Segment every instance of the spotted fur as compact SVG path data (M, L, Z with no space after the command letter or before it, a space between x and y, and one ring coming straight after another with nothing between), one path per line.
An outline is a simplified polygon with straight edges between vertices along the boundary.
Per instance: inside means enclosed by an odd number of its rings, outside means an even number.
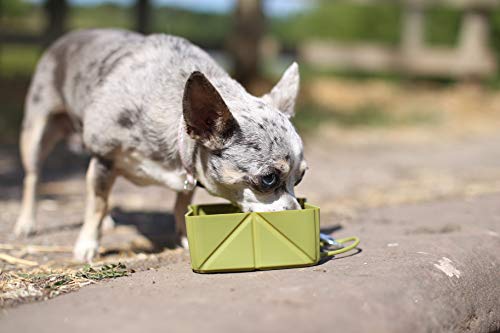
M226 73L207 53L183 38L160 34L147 36L120 30L95 29L72 32L61 38L44 53L38 65L29 90L23 124L23 159L27 175L22 213L16 231L25 232L32 223L35 187L41 156L39 147L71 133L80 136L85 147L93 157L87 178L89 192L96 197L88 201L85 224L75 249L75 256L80 259L89 259L95 254L97 242L95 229L104 215L107 193L115 176L122 176L139 185L155 184L165 186L179 192L177 209L183 210L191 195L182 195L187 163L191 165L195 176L211 194L228 199L245 211L268 211L299 208L294 192L294 186L305 170L302 141L289 119L293 116L299 84L298 64L293 63L270 93L260 97L252 96ZM53 114L58 114L71 124L71 131L49 131ZM279 182L271 189L262 185L261 178L275 172ZM188 161L181 161L180 148ZM179 143L179 132L183 143Z

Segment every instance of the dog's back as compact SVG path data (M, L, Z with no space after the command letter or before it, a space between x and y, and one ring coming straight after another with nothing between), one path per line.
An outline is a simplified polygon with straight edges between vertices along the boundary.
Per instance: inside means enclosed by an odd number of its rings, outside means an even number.
M56 41L44 54L37 67L28 95L28 99L27 112L31 112L35 105L41 102L45 102L55 109L63 109L75 116L82 117L89 105L104 95L107 91L117 87L128 90L128 96L133 94L142 88L150 93L155 93L149 87L163 87L167 95L178 96L189 74L195 70L201 70L209 76L228 76L205 52L183 38L166 35L156 35L146 36L128 31L111 29L93 29L76 31L68 34ZM43 107L38 107L36 111L42 112ZM137 100L137 95L132 96Z
M269 94L259 97L250 95L202 50L182 38L165 35L143 36L135 33L117 30L87 30L70 33L58 40L43 56L37 68L28 94L21 138L21 154L25 173L22 210L14 232L27 235L33 230L35 218L35 193L42 163L54 144L72 132L82 137L86 150L92 155L86 178L87 199L84 223L74 250L75 259L91 260L98 251L99 228L107 210L107 199L116 177L121 176L139 185L161 185L178 192L175 206L176 228L180 244L185 236L184 212L192 197L195 180L199 179L210 193L240 204L242 209L270 211L300 207L292 189L306 172L302 142L289 119L293 114L299 83L298 65L292 64Z
M227 95L237 95L241 87L224 72L204 51L182 38L166 35L145 36L124 30L104 29L91 29L72 32L60 38L44 53L36 68L25 102L25 111L20 141L21 157L26 174L23 195L23 207L15 230L16 234L27 234L32 231L35 217L35 194L42 163L56 143L70 134L81 136L84 146L92 155L113 159L111 155L121 151L131 150L140 151L143 156L166 163L167 168L174 167L177 162L172 157L176 150L176 128L182 113L182 95L185 83L189 75L196 70L202 71L216 82Z
M144 38L140 35L124 31L114 30L84 30L70 33L57 40L43 55L36 68L27 98L25 118L41 116L43 112L54 112L67 111L76 114L81 114L84 105L88 104L99 80L99 75L104 78L106 69L110 67L106 63L106 55L112 56L110 48L117 54L125 46ZM34 112L39 114L31 114Z
M67 116L67 121L75 131L82 134L84 143L87 149L96 154L105 156L116 150L118 145L124 149L142 144L147 155L158 154L154 149L166 145L159 141L159 133L154 133L155 129L162 129L161 124L173 124L181 116L182 94L186 80L193 71L198 70L220 84L222 92L230 87L239 89L239 85L228 76L204 51L182 38L166 35L157 35L145 36L127 31L107 29L92 29L72 32L59 39L46 52L39 63L28 94L24 124L32 123L34 119L60 112L60 118ZM161 142L175 142L174 138L161 134ZM233 90L227 95L235 95Z

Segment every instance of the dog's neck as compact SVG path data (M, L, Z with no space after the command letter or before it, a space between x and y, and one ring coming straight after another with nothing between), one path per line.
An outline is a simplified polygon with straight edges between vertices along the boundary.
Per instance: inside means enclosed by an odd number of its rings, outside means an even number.
M181 163L186 173L186 178L184 182L184 191L192 191L196 187L197 183L196 175L195 174L194 157L196 146L195 141L188 137L185 126L185 121L183 116L181 115L178 128L178 139L177 137L179 155Z

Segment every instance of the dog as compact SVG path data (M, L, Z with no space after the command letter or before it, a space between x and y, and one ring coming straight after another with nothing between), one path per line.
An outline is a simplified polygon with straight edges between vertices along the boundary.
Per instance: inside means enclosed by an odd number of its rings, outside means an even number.
M184 215L192 199L196 183L201 184L210 194L227 199L245 212L301 209L293 190L308 169L303 154L303 142L289 119L293 116L299 85L298 65L293 63L270 92L260 97L252 96L234 80L204 51L183 38L163 34L143 35L129 31L110 29L93 29L70 32L56 41L43 55L38 63L27 95L20 139L21 160L25 171L21 212L14 230L16 235L27 235L33 232L35 223L37 185L42 163L56 143L67 137L77 135L91 156L86 176L86 204L84 222L74 248L74 258L80 261L92 261L98 250L101 223L107 214L107 199L116 177L121 176L138 185L161 185L177 192L174 213L179 243L187 247Z

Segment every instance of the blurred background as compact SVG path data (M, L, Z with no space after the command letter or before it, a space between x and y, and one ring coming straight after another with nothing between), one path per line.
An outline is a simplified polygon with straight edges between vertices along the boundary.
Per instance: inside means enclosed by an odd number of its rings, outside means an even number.
M116 27L135 30L145 33L165 33L183 36L207 50L253 93L261 93L267 90L291 61L297 60L300 64L303 81L297 124L302 131L314 129L321 123L329 122L344 127L367 125L379 126L415 123L435 124L443 115L436 105L430 107L423 105L401 111L397 99L401 97L398 88L405 87L404 93L417 87L431 87L431 93L437 88L448 88L464 83L495 93L500 84L499 60L500 56L500 8L497 0L403 0L399 1L347 0L126 0L2 0L0 4L0 139L4 142L16 142L24 97L31 73L43 49L67 30L98 27Z
M0 0L0 242L24 242L13 238L11 232L18 213L22 178L17 143L25 95L33 69L44 48L66 31L83 28L118 27L149 33L165 33L183 36L207 50L237 79L256 95L269 91L292 60L300 63L301 89L294 121L305 142L305 154L310 170L296 192L322 207L322 223L351 227L359 211L378 207L439 200L446 198L467 198L500 192L500 1L494 0L123 0ZM72 245L82 222L87 157L71 153L63 145L48 159L40 192L39 228L34 237L23 241L28 243ZM155 251L165 248L164 231L173 233L171 210L174 199L172 192L157 188L137 188L120 179L111 196L112 214L119 225L115 232L104 236L104 247ZM196 196L197 203L215 200L200 190ZM34 256L38 260L51 260L51 256Z

